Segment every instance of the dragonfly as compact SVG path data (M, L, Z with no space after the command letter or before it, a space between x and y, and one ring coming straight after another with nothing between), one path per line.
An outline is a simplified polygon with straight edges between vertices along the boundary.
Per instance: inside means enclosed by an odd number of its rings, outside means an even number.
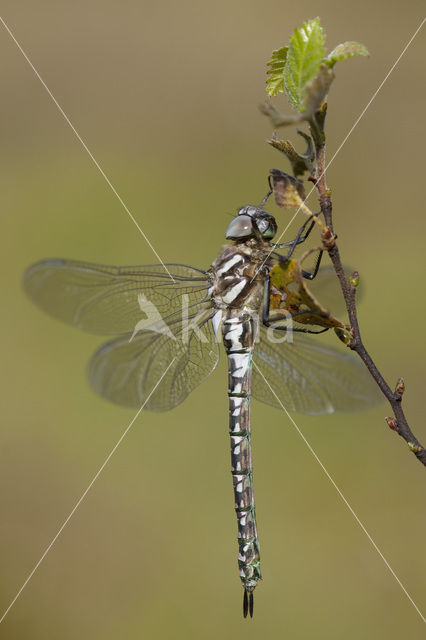
M307 220L292 241L279 244L271 242L277 232L277 221L264 207L270 191L260 204L243 206L228 225L225 235L228 242L207 270L181 264L117 267L67 259L46 259L29 267L24 276L24 287L31 300L52 316L87 332L112 337L96 351L89 362L88 376L91 386L102 397L119 405L162 412L175 408L213 372L218 362L220 341L224 345L228 366L229 427L231 449L231 465L238 530L238 566L243 589L243 615L253 617L253 592L261 577L260 556L253 489L250 404L251 397L279 409L317 415L366 409L377 403L377 391L364 367L342 344L327 344L319 334L327 330L319 313L317 327L303 325L295 314L293 326L271 307L278 293L273 268L288 265L296 248L308 238L315 222ZM317 291L329 296L331 282L330 269L321 265L321 251L312 271L301 271L304 279L318 282Z

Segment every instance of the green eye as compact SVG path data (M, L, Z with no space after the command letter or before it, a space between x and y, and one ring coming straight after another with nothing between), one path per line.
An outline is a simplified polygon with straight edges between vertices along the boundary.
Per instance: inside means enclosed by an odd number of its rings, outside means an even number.
M264 217L256 220L256 224L259 231L262 237L266 239L270 239L274 237L277 229L275 221L273 218L268 218Z
M273 238L275 234L275 230L269 225L268 224L268 228L264 230L266 231L261 232L262 237L267 238Z

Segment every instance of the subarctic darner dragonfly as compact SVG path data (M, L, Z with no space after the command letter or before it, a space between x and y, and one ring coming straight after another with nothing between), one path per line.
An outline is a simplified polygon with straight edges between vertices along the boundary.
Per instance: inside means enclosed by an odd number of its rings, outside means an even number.
M289 335L289 323L270 311L272 298L281 295L271 275L275 264L287 265L295 247L307 238L314 223L305 223L293 241L278 245L271 243L278 228L274 217L263 209L263 204L243 207L227 227L226 238L231 242L224 246L208 270L177 264L125 267L114 267L62 259L48 259L30 266L24 277L24 286L31 299L41 308L58 319L95 334L116 336L97 350L89 362L88 375L93 389L106 399L123 406L165 411L176 407L215 369L219 356L219 336L221 332L228 360L229 429L231 440L231 460L238 528L239 570L244 592L243 613L253 615L253 592L261 576L259 550L253 492L250 435L250 396L275 407L310 414L318 414L365 409L377 401L377 392L362 364L343 346L332 347L322 341L321 336L307 335L324 331L321 321L315 332L300 324L291 333L292 340L282 340ZM305 278L322 277L318 259L313 273L303 272ZM287 255L279 256L275 249L288 247Z

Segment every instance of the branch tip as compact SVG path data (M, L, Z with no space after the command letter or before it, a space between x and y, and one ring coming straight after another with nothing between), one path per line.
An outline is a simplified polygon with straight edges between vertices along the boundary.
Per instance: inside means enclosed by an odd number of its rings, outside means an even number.
M314 172L310 167L306 168L309 175L307 180L315 185L324 222L321 232L322 248L328 252L336 273L345 302L349 320L349 326L335 329L338 338L349 348L358 354L392 408L395 417L385 417L389 428L399 434L420 462L426 466L426 449L419 442L411 430L404 413L401 400L405 390L404 379L398 378L395 389L391 388L381 374L362 341L357 314L356 295L360 277L356 270L348 279L341 260L337 237L334 231L331 192L326 183L325 128L327 105L324 101L314 113L299 114L293 117L280 114L270 103L261 108L262 112L269 116L274 128L303 121L308 122L315 149L315 157ZM296 183L292 191L294 197L292 202L281 202L280 194L274 179L274 189L277 206L294 205L298 196L304 202L304 195L298 191ZM292 183L296 179L276 170L270 173L273 178L286 176L285 181ZM317 217L306 208L301 206L300 200L296 205L317 222Z

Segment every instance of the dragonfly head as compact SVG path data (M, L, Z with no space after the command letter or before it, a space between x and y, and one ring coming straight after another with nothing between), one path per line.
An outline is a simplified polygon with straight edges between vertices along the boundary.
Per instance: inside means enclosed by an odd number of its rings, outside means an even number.
M277 225L274 217L260 207L252 206L245 206L239 210L238 214L229 224L225 234L227 239L239 241L244 241L250 238L255 237L269 240L273 238L277 231Z

